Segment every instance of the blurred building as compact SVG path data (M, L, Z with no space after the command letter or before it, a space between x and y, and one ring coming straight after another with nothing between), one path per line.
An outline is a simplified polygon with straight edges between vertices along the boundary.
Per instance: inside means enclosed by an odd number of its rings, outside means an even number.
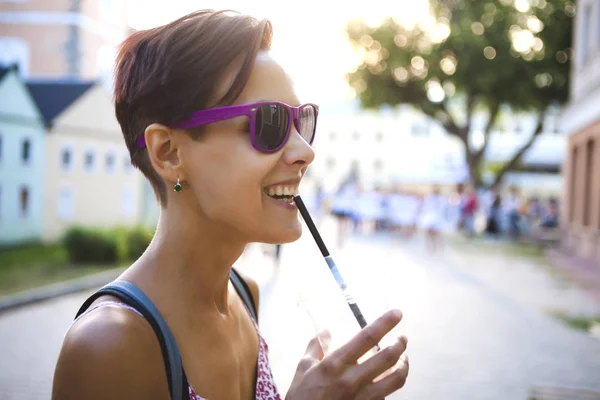
M16 68L6 69L0 68L0 243L22 242L41 238L44 200L44 175L46 132L43 120L34 100L20 78Z
M564 206L561 212L561 221L564 232L563 246L565 250L583 259L600 262L600 52L600 2L596 0L580 0L577 5L578 9L575 21L574 38L574 57L572 61L570 102L563 113L563 127L569 134L567 159L564 170L565 187Z
M14 0L12 1L0 1L0 64L6 65L17 64L22 75L26 77L47 78L62 77L76 77L82 79L91 79L99 77L110 78L116 47L130 31L127 23L128 0Z
M0 128L0 245L33 240L55 241L72 225L95 227L129 226L156 221L158 209L149 185L140 173L132 167L110 96L98 82L87 80L23 80L14 69L0 70Z
M359 110L350 106L346 108L322 105L315 143L316 157L310 168L311 177L322 181L330 191L352 174L358 175L360 181L367 186L386 186L391 184L427 188L433 184L452 185L466 181L468 177L468 170L464 160L464 150L459 140L448 135L440 124L408 106L401 106L394 110L372 111ZM556 122L557 115L550 113L545 123L545 129L523 158L526 172L506 174L506 183L524 187L526 192L540 192L548 195L561 193L559 169L563 161L566 144L565 136L558 128ZM513 115L506 109L496 130L492 132L485 156L487 162L502 162L507 160L526 142L536 126L536 115ZM472 124L472 147L481 146L484 126L487 120L485 115L475 115Z

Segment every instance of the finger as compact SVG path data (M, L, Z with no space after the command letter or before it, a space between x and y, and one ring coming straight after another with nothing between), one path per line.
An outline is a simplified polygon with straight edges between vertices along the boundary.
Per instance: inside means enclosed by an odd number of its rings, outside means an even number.
M402 318L402 314L400 310L390 310L363 329L346 344L334 352L331 357L346 365L353 364L365 353L377 345L384 336L399 323Z
M407 355L403 355L401 358L401 365L389 375L382 379L365 387L356 397L356 399L367 400L382 399L398 390L404 386L409 372L409 363Z
M318 337L314 337L309 343L306 349L304 356L299 363L297 368L297 372L305 373L307 371L313 366L323 359L324 355Z
M362 383L369 383L397 364L401 356L405 352L407 345L407 339L405 336L401 336L394 344L383 349L355 368L348 372L352 374L354 379L355 379Z

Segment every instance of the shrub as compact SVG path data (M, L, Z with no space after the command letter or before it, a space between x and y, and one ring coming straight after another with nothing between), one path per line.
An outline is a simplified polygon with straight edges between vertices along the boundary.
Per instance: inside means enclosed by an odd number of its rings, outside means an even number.
M79 227L72 227L66 233L64 239L64 245L67 250L71 262L77 264L104 263L111 265L120 262L126 263L136 259L145 251L152 239L152 234L147 230L141 227L127 228L129 227L120 227L107 230Z
M119 259L119 241L117 235L113 234L109 231L89 228L77 227L72 227L66 233L64 239L64 244L68 252L70 261L75 264L92 263L102 263L115 264Z
M128 260L137 260L143 253L146 249L150 243L153 237L152 233L146 229L142 227L137 227L130 229L127 233L126 243L127 247L127 256Z

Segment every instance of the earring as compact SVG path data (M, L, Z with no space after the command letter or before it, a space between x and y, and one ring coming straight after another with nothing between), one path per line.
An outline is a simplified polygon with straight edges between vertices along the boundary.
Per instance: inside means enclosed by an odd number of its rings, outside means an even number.
M182 190L182 186L180 182L180 178L178 176L177 182L174 186L174 191L177 192L181 192Z

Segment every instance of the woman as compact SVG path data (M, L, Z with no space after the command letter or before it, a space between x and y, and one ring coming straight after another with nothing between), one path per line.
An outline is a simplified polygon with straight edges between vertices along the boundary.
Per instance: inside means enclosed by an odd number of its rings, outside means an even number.
M160 28L136 32L123 43L115 67L115 109L133 164L150 180L162 209L154 239L145 253L119 278L140 288L157 308L175 337L189 386L190 399L280 399L268 366L266 346L239 295L229 281L232 266L249 242L279 243L295 241L302 234L298 213L291 199L314 155L311 145L314 135L318 110L314 105L300 105L289 78L268 53L271 40L271 23L245 16L211 10L195 12ZM150 324L135 310L106 295L96 300L68 331L55 372L53 399L170 399L161 348ZM286 398L291 399L379 399L403 386L408 370L408 362L400 357L406 346L405 337L360 365L356 361L399 322L402 313L391 310L367 327L343 347L324 358L316 338L310 342ZM257 283L246 278L255 305L259 303ZM391 367L393 372L375 383L375 379ZM308 46L299 39L298 48Z

